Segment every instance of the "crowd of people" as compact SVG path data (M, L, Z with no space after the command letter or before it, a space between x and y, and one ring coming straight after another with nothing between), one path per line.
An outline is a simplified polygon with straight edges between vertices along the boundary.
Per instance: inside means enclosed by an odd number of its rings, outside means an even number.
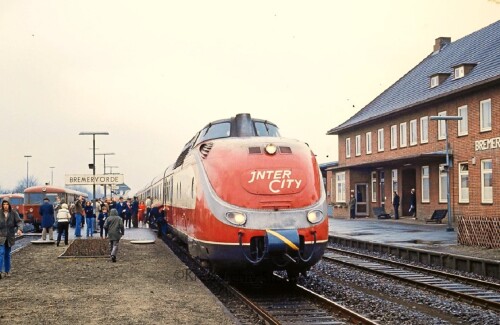
M163 205L153 203L150 197L140 203L137 197L125 199L121 197L117 198L98 199L94 201L87 200L81 196L69 205L61 200L52 203L45 197L39 208L39 213L41 218L42 240L54 240L54 229L57 229L56 245L58 246L64 237L64 245L68 245L70 227L74 229L74 236L78 238L82 237L82 228L86 229L86 237L91 239L98 231L100 238L107 238L110 243L110 254L112 262L116 262L119 239L125 234L125 228L149 227L158 229L158 238L167 234L167 223L165 211ZM11 248L14 244L16 235L22 235L23 221L16 210L12 208L8 199L3 199L2 204L2 215L0 215L0 279L10 276L11 262Z

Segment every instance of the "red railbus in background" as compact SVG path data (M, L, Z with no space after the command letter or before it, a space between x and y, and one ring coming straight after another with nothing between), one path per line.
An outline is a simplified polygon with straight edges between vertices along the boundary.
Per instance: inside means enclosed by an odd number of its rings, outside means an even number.
M87 194L85 193L70 189L51 186L33 186L24 190L24 223L32 223L35 228L35 231L40 231L41 217L39 213L39 208L45 198L48 198L50 202L55 207L62 202L66 203L69 206L81 196L87 199Z
M11 205L12 209L15 209L19 214L21 218L23 218L25 213L24 212L24 194L20 193L11 193L9 194L0 194L0 201L4 199L8 199Z

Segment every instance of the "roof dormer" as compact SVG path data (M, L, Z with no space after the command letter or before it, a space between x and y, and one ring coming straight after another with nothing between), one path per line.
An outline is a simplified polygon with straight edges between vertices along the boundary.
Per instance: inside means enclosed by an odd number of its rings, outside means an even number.
M457 65L453 67L453 71L454 79L459 79L467 75L476 65L475 63L465 63L463 64Z
M450 75L450 73L437 73L430 76L430 88L432 88L436 87L444 82Z

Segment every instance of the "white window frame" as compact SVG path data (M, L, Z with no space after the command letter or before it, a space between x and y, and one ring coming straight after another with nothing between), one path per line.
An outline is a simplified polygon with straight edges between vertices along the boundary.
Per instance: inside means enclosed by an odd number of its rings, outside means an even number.
M480 132L489 131L493 130L492 129L492 120L491 99L486 99L488 100L484 100L480 101Z
M395 193L393 192L398 191L398 170L396 169L392 169L391 172L391 185L392 193Z
M366 141L366 154L371 154L372 152L372 132L367 132L366 135L365 139Z
M463 163L459 163L458 166L459 173L458 174L459 198L459 203L469 203L469 172L468 168L469 166L467 162ZM467 186L465 187L462 182L463 179L467 180L466 181Z
M382 128L380 129L378 129L378 152L383 152L384 150L384 129Z
M430 201L430 170L429 166L422 166L421 169L421 202L424 203L429 203Z
M355 140L355 156L360 156L361 154L361 135L356 135Z
M417 140L418 136L417 131L417 121L418 120L414 119L410 121L410 127L409 134L410 146L418 145L417 144Z
M493 186L485 186L484 182L486 174L490 174L492 178L493 176L493 171L492 167L490 168L485 167L485 164L488 163L492 166L492 159L483 159L485 160L481 160L481 203L493 203Z
M391 130L390 138L391 140L391 149L397 149L397 125L392 125L390 130Z
M459 66L454 69L454 79L458 79L464 77L465 73L465 70L463 65L461 66Z
M400 123L400 147L407 147L407 122L402 122L404 123Z
M345 143L346 154L346 158L350 158L351 156L351 140L350 138L346 138Z
M436 76L432 76L430 79L430 88L433 88L439 85L439 77L437 74Z
M444 168L445 164L440 164L439 167L439 190L438 199L439 203L447 203L447 187L448 183L446 177L448 177L448 172L444 171ZM442 194L444 195L442 197L441 193Z
M462 120L458 120L458 136L463 136L468 135L468 105L464 105L457 108L457 115L462 117Z
M438 140L445 140L446 138L446 121L444 120L438 120ZM438 116L447 116L447 112L445 111L443 111L438 113Z
M374 170L371 174L371 202L377 202L377 172L375 171Z
M420 118L420 142L421 144L428 143L428 123L429 119L428 116L425 116Z
M336 201L338 202L345 203L346 201L346 186L345 181L346 173L344 172L339 172L335 174L335 185Z

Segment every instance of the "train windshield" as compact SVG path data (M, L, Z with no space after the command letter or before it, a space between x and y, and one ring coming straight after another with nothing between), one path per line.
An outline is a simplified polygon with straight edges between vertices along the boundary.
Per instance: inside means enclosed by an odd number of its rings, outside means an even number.
M201 131L200 136L197 142L198 143L208 140L218 138L230 137L230 122L224 122L222 123L213 124L209 126Z
M24 203L24 199L22 198L9 198L9 200L12 206L13 205L22 205Z
M280 137L279 131L277 127L275 125L267 123L261 122L255 122L255 126L257 131L257 135L259 136L263 136Z
M28 193L27 196L27 203L30 204L42 204L45 197L49 198L50 202L52 203L56 202L58 195L57 193Z

